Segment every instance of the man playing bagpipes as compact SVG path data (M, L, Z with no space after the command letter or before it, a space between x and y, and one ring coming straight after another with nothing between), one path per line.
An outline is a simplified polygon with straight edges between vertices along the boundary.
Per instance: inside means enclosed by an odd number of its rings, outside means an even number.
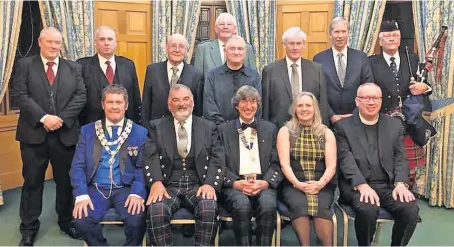
M375 83L380 86L383 93L381 112L391 115L400 119L405 130L404 144L410 170L410 180L412 185L414 182L416 167L425 165L426 161L426 152L424 147L430 138L436 134L435 130L422 116L424 106L424 102L432 92L431 87L424 78L416 80L419 61L418 57L412 53L399 52L399 48L401 39L401 34L398 26L395 21L385 21L381 24L379 36L379 43L382 49L381 54L369 56L372 71L375 79Z

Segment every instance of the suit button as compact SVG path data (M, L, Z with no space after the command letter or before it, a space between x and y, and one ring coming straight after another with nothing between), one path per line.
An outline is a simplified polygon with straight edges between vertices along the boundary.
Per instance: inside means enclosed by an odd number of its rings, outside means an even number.
M164 168L166 166L162 165L161 168Z
M216 179L219 179L219 176L216 176Z
M206 175L203 175L203 178L206 178Z
M206 166L203 168L206 170L209 168Z
M399 88L398 90L397 88L397 92L400 92Z
M183 168L184 171L186 171L186 168Z
M399 86L398 82L396 85Z
M217 186L219 184L217 182L213 182L215 183L213 184Z
M159 156L159 159L162 159L162 156Z
M150 181L151 183L153 179L152 178L148 180Z
M218 169L219 174L222 170L220 169Z
M149 169L149 166L146 166L145 169Z
M388 98L391 98L390 94L389 96L388 94Z
M207 156L206 159L209 160L209 156Z
M182 161L185 162L185 159L183 157Z
M166 176L166 174L163 174L164 179Z
M148 177L152 174L149 173L147 173L147 177Z
M186 166L185 162L184 164L183 162L183 166Z

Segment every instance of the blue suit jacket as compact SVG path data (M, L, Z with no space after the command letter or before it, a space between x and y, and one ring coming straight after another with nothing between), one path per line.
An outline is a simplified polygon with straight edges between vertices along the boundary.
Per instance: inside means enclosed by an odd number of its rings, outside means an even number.
M358 87L363 83L368 82L374 82L372 71L367 56L364 52L347 47L347 65L344 83L344 87L341 87L337 72L335 65L332 48L323 51L314 56L313 62L314 61L322 64L322 68L325 79L326 89L328 97L329 110L329 118L333 115L352 113L356 106L355 100Z
M81 127L81 132L72 163L70 174L71 183L73 188L73 193L74 197L82 195L88 195L87 188L96 173L101 157L103 147L97 138L94 123L90 123ZM143 146L147 137L147 130L143 127L133 123L132 129L128 138L122 146L120 150L120 167L122 184L131 186L131 190L130 194L135 194L140 196L145 200L147 195L145 187L141 158L143 150ZM138 147L138 156L129 155L128 149L133 149Z

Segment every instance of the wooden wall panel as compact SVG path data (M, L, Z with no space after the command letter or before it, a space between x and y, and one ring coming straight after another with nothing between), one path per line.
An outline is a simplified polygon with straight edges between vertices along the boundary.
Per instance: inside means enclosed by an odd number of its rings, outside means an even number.
M311 60L315 54L331 46L329 39L328 32L329 24L333 17L333 2L328 2L320 1L316 2L300 1L278 1L276 31L276 59L282 59L285 55L285 50L282 41L282 35L285 30L291 27L296 26L300 27L307 35L307 44L301 55L305 58Z

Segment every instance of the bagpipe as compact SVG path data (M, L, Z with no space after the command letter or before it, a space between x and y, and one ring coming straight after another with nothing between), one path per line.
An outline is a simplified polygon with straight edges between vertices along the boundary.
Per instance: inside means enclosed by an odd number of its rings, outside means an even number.
M424 108L424 99L428 95L410 95L400 104L406 128L406 132L410 135L415 143L421 147L427 144L428 140L437 133L434 127L425 120L422 116ZM418 69L416 73L417 77L416 81L423 82L427 80L428 73L433 70L433 64L436 57L437 61L437 67L436 80L441 80L441 74L444 51L444 49L447 37L447 26L442 26L441 31L435 42L425 56L425 61L419 64ZM406 47L406 55L411 77L411 82L415 81L410 61L408 47Z

